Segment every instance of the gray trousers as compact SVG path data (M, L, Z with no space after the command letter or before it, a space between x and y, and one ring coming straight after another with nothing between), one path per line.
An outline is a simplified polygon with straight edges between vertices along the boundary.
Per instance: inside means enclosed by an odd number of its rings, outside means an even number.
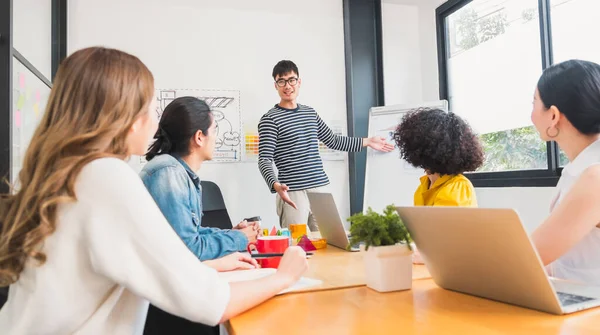
M296 204L297 209L284 202L278 194L276 196L276 205L277 213L279 217L280 225L283 228L289 228L289 224L307 224L308 228L313 232L318 231L318 225L310 209L310 205L307 194L309 192L326 192L326 187L316 188L298 191L288 191L289 198Z

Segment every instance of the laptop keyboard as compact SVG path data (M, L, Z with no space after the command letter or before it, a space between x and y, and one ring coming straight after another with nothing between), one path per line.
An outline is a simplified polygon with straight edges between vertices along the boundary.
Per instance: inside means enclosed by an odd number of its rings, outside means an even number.
M562 306L567 306L584 302L595 300L595 298L593 298L582 296L565 293L561 292L557 292L557 295L559 299Z

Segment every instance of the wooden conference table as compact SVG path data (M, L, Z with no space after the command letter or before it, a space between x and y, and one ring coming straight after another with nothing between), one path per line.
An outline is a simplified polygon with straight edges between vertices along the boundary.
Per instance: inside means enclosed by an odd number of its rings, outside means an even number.
M362 257L359 252L349 252L329 246L316 252L309 262L310 268L304 276L324 281L321 286L310 288L308 292L290 293L278 296L228 321L225 325L230 335L241 335L300 334L305 335L328 334L475 334L479 335L492 334L558 334L562 335L579 334L600 334L600 308L577 313L567 316L557 316L441 289L432 280L424 265L413 265L413 286L411 290L386 293L379 293L366 287Z

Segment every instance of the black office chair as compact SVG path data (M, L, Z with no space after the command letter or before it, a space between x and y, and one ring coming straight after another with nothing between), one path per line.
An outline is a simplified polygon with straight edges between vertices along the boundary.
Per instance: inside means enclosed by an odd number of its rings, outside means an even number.
M166 312L152 305L150 305L143 335L181 334L208 335L219 335L219 326L213 327L198 323L192 322ZM224 229L232 229L232 223L226 208L222 193L219 187L215 183L208 181L201 181L203 213L202 226Z
M214 182L208 181L201 181L203 210L202 226L224 229L232 229L232 222L226 208L223 196L221 190Z

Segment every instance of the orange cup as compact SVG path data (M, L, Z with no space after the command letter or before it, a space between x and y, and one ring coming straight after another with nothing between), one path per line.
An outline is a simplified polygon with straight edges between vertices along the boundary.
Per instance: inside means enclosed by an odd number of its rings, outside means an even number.
M307 234L307 224L291 224L290 223L289 228L291 234L292 240L296 241L298 238L302 236Z

